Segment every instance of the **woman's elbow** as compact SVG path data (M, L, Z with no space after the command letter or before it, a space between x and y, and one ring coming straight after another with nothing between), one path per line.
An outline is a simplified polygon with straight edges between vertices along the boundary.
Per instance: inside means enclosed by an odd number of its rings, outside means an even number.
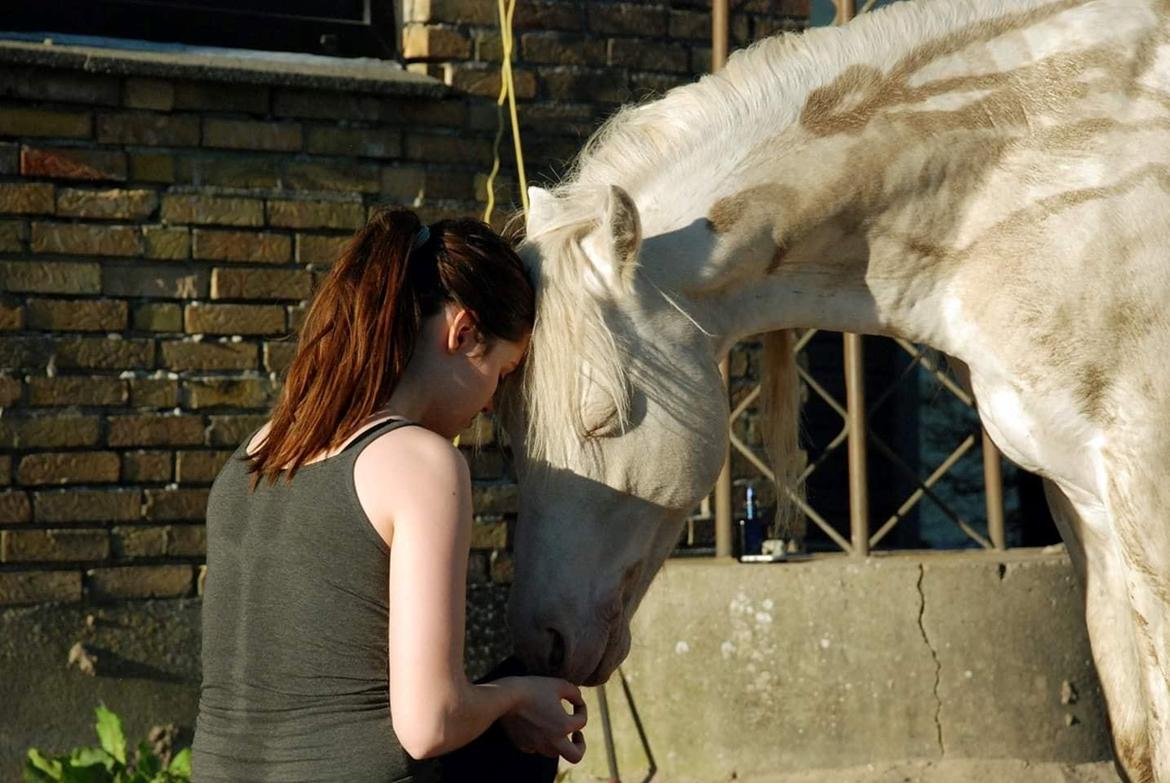
M403 750L414 759L419 760L431 758L447 752L445 733L442 729L440 721L410 720L402 720L394 719L393 724L393 729Z

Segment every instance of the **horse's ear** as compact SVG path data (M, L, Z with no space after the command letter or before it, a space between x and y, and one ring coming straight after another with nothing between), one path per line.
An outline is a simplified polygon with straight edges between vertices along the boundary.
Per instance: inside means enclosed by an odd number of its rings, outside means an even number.
M526 224L526 236L532 236L540 232L551 220L554 214L555 198L548 190L535 186L529 186L528 191L528 208Z
M619 186L611 185L606 212L606 221L611 244L611 252L614 264L614 271L622 286L627 289L631 286L637 266L642 239L642 232L638 210L631 196Z

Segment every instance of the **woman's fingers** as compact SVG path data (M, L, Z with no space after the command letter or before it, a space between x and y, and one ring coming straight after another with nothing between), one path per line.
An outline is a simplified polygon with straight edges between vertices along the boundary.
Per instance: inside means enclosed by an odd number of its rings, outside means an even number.
M581 707L571 715L567 716L565 733L577 732L585 727L587 723L587 716L584 707Z
M576 707L585 708L585 703L583 697L579 688L575 685L562 679L559 694L561 698L570 702Z
M572 733L571 738L560 737L555 744L560 756L570 763L575 764L579 762L583 757L586 749L584 737L578 730Z

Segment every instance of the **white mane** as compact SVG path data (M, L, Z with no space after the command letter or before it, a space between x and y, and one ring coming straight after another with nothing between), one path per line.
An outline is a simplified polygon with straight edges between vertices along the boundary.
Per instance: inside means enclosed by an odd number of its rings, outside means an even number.
M611 400L622 426L629 421L630 381L613 331L605 319L605 303L589 295L583 279L589 264L579 242L599 224L612 185L622 186L638 203L644 235L652 236L705 216L713 200L740 190L767 169L767 159L777 156L780 132L796 122L808 92L833 80L845 68L859 62L890 69L921 44L960 26L1030 7L1032 2L938 0L928 3L901 3L865 15L851 23L848 35L836 27L767 38L731 56L724 70L671 90L660 99L619 109L586 143L567 178L551 190L556 203L551 215L525 242L528 252L540 248L537 277L538 313L523 384L527 415L526 442L530 459L568 467L580 454L582 441L588 442L582 411L581 366L587 366L593 383ZM574 431L564 431L564 422L574 422Z
M768 37L732 54L723 70L669 91L664 97L642 104L623 107L601 126L585 144L568 177L551 191L557 197L558 217L548 230L554 231L572 224L591 225L600 213L611 185L619 185L632 195L641 210L644 229L649 237L701 216L723 187L741 191L756 169L778 154L777 135L797 121L806 97L813 90L832 81L850 65L866 64L888 71L925 42L938 39L957 28L1041 5L1033 0L1014 2L1010 0L926 0L900 3L868 13L854 20L847 29L826 27ZM693 182L694 198L685 189Z

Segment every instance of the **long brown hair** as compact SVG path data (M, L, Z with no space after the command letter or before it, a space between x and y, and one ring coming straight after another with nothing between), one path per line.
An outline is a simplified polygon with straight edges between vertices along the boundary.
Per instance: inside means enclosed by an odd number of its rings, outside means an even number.
M471 219L446 220L424 227L414 211L380 207L346 245L313 298L300 333L296 349L264 443L248 458L253 490L263 475L272 485L283 471L289 480L312 455L338 447L391 397L411 357L424 320L449 301L470 311L483 338L518 341L531 330L535 316L534 289L512 247L485 224Z

